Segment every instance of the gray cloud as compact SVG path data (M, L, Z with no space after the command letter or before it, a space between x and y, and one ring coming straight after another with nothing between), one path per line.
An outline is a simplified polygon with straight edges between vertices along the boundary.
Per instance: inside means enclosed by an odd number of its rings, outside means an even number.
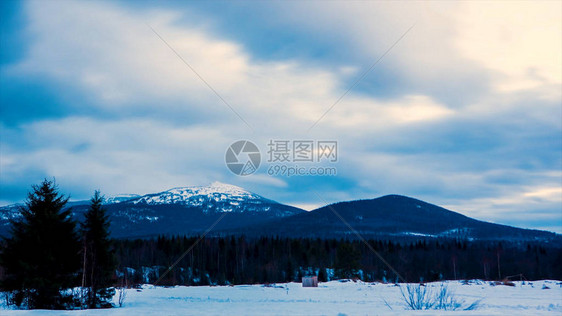
M562 225L550 224L559 217L561 199L561 121L559 83L543 63L515 56L511 63L492 66L477 53L465 54L477 45L456 18L467 8L453 4L443 16L442 7L377 3L342 8L333 2L320 7L293 3L276 11L285 23L310 35L335 39L330 54L347 51L345 62L331 57L312 63L309 56L271 59L253 55L252 48L223 37L210 27L193 22L178 12L162 9L133 9L106 3L28 2L27 6L29 50L20 61L1 70L3 78L44 81L62 91L73 91L60 100L64 105L63 114L39 118L13 125L2 124L2 204L22 199L24 189L46 176L55 176L62 187L76 198L86 198L97 187L108 194L154 192L177 186L204 184L217 180L238 184L284 203L319 205L323 201L310 201L310 190L320 190L328 202L397 193L414 196L437 204L448 205L471 216L529 227L548 227L559 232ZM264 173L243 179L232 175L224 168L223 156L228 144L239 139L252 139L263 149L269 139L338 139L341 151L337 177L268 177ZM413 22L418 22L410 35L354 90L341 101L309 134L305 132L346 90L354 79ZM160 33L253 128L251 132L149 28L147 23ZM504 59L492 46L490 59ZM538 214L534 221L526 222L524 214ZM535 66L536 72L510 71Z

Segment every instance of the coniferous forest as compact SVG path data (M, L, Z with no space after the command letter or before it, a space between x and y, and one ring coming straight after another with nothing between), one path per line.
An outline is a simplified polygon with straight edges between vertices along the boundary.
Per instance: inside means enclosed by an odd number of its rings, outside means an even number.
M110 218L105 214L102 195L96 191L91 199L89 208L82 223L75 222L65 206L68 198L59 193L54 182L46 180L39 185L34 186L21 210L22 217L12 222L12 234L0 242L0 290L6 292L9 303L24 308L67 309L112 307L111 300L117 287L130 287L148 283L165 286L176 285L196 286L200 285L259 284L300 281L302 276L317 275L320 282L337 279L357 279L381 282L420 282L457 279L513 280L562 279L562 250L560 246L541 243L474 241L459 239L422 239L410 241L325 239L233 236L213 237L183 236L165 236L143 239L110 239Z
M116 254L121 269L130 284L158 282L159 285L209 285L267 283L300 281L301 276L313 274L318 276L320 281L344 278L358 278L365 281L398 282L412 282L461 279L501 280L507 278L514 280L562 279L562 249L536 244L508 244L500 242L474 242L455 240L424 240L408 243L374 240L365 241L370 245L358 240L335 240L274 238L266 237L253 239L239 236L205 238L198 242L196 237L161 237L153 239L115 240ZM377 257L377 253L395 270L393 271Z

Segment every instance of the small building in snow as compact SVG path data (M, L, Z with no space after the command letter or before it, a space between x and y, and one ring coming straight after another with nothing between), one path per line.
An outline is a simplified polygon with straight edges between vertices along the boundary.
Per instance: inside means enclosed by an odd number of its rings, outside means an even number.
M302 277L302 286L305 287L318 287L318 277L316 276L304 276L306 277Z

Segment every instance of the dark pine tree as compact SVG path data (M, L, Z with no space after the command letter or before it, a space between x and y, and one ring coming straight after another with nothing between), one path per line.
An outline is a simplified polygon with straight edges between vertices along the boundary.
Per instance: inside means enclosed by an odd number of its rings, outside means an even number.
M2 289L10 293L10 301L20 307L48 309L61 309L72 308L76 303L75 297L64 290L78 285L80 266L80 242L76 230L76 224L71 218L70 209L63 210L68 200L58 192L57 187L53 181L45 180L39 185L32 187L32 192L28 193L28 199L20 209L22 218L12 221L11 236L4 239L5 246L0 255L0 264L5 268L5 277L1 285Z
M111 287L113 283L113 276L116 266L116 261L114 257L114 250L109 235L109 231L110 221L102 204L104 200L99 191L95 191L94 196L91 198L89 210L85 213L85 218L82 224L83 242L83 263L84 269L82 282L83 286L87 288L86 304L88 308L105 308L112 307L111 300L116 291Z
M324 268L320 268L318 274L318 281L321 282L327 282L327 276L326 269Z
M360 269L360 265L361 255L360 251L354 247L354 245L349 242L345 241L341 241L337 248L337 253L335 265L336 273L340 278L352 278L357 277L358 270Z

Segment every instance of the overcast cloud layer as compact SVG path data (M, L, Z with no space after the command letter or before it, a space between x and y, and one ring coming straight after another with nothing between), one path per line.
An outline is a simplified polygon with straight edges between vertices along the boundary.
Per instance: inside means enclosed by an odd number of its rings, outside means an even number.
M98 187L106 195L156 192L179 186L205 185L216 180L237 185L278 201L310 209L328 202L375 197L391 193L407 195L450 208L471 217L517 226L562 232L562 2L464 2L460 3L422 2L194 2L120 2L32 1L2 4L0 184L0 205L21 202L30 186L45 177L55 177L61 189L76 199L87 199ZM269 139L332 139L340 142L337 177L270 177L263 168L250 177L233 176L224 165L224 153L229 144L240 139L252 140L264 150ZM334 107L309 132L309 128L384 54L384 58ZM157 35L161 36L237 113L224 104ZM309 193L321 192L322 200Z

